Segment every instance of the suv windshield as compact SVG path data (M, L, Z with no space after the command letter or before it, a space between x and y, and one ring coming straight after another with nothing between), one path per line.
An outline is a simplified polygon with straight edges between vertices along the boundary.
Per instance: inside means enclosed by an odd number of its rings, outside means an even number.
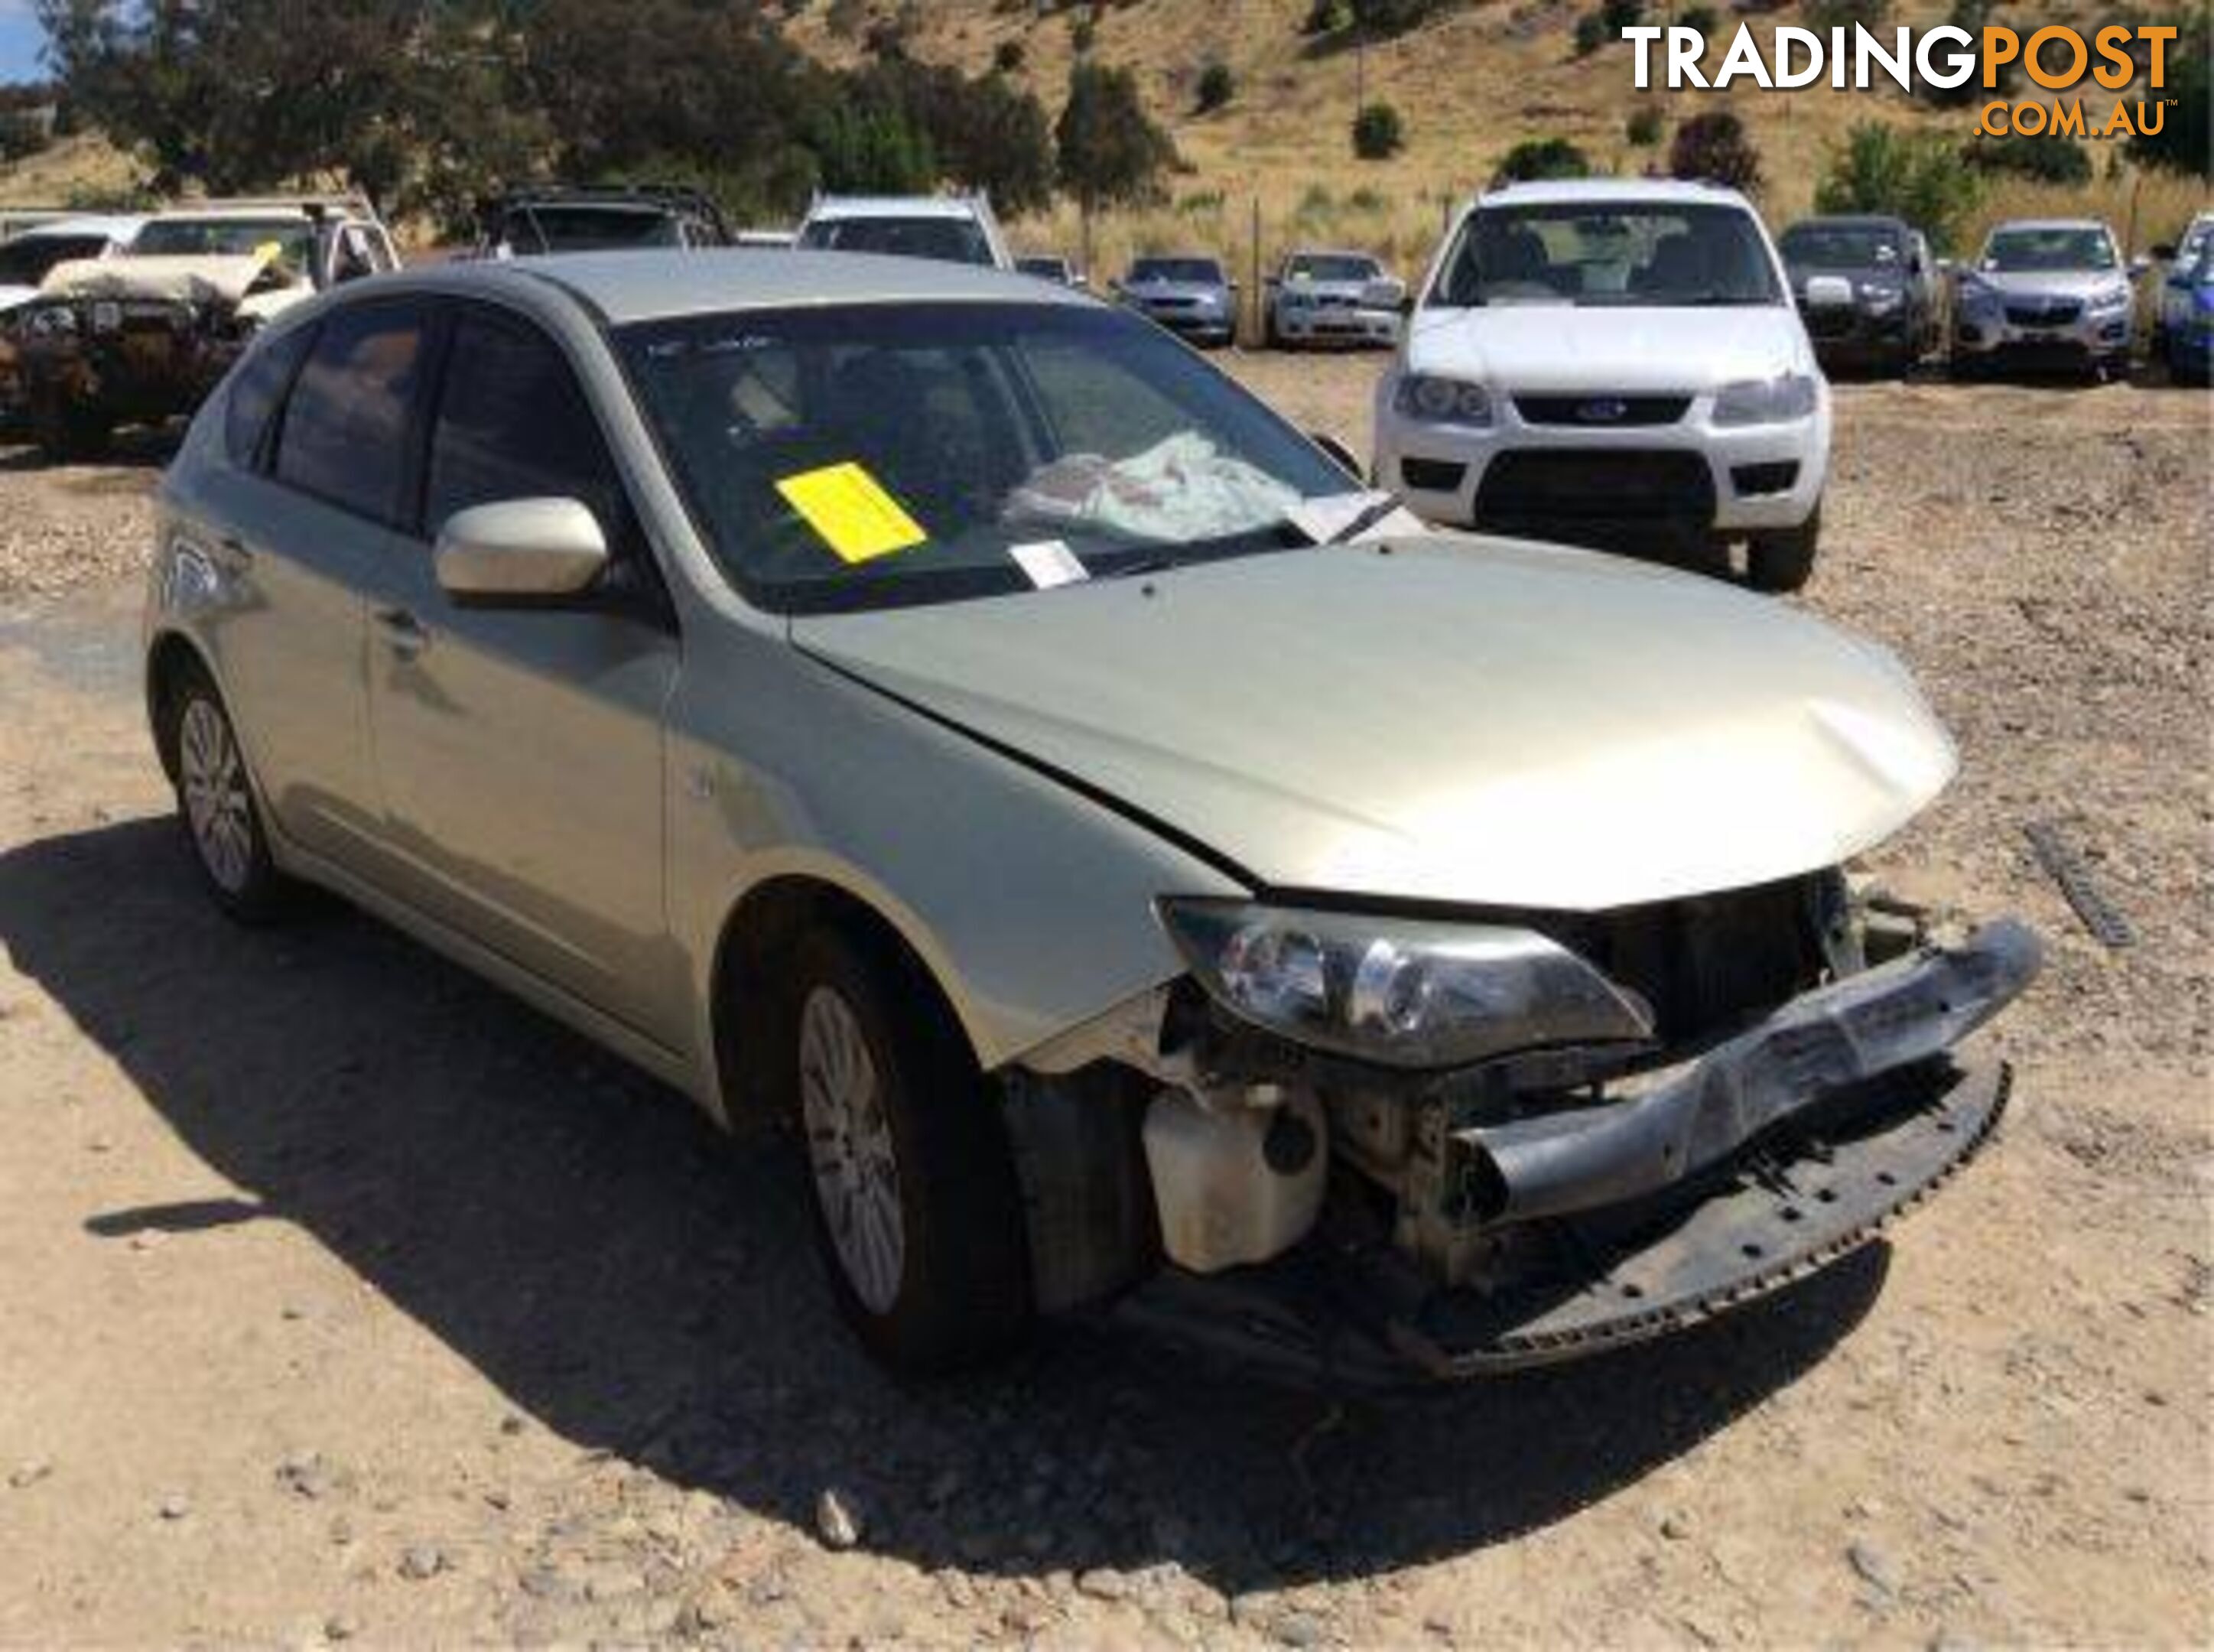
M898 255L989 266L994 263L990 246L980 226L974 220L939 216L852 217L821 218L807 224L799 238L802 248Z
M1128 280L1132 283L1165 282L1201 285L1221 285L1224 279L1220 264L1209 260L1192 258L1139 258L1131 264Z
M97 235L27 235L0 247L0 285L37 285L56 265L70 260L98 258L109 244L107 236Z
M1348 493L1355 484L1260 403L1152 325L1116 310L1058 304L889 303L730 314L632 325L616 335L633 376L704 533L732 578L761 605L786 613L878 608L999 595L1031 588L1040 556L1097 577L1306 543L1285 526L1286 511L1304 499Z
M1982 260L1985 268L1999 272L2036 272L2109 270L2119 262L2111 238L2104 229L2095 227L2061 227L2054 228L2001 229L1991 234Z
M273 243L283 260L299 271L312 268L315 238L314 226L303 216L269 219L234 217L157 219L148 223L137 236L130 250L133 256L189 255L248 255Z
M1779 250L1788 263L1816 268L1863 269L1896 263L1900 256L1897 230L1881 225L1803 223L1790 227L1780 239Z
M500 236L513 252L524 254L576 251L681 247L685 243L681 224L675 216L656 207L611 205L538 204L512 203L505 210Z
M1287 260L1285 278L1292 281L1349 282L1374 280L1380 276L1380 267L1373 259L1351 255L1318 254L1298 254Z
M1728 204L1582 201L1488 206L1468 216L1431 296L1431 303L1457 307L1531 302L1595 306L1670 307L1777 304L1783 297L1765 243L1750 211Z

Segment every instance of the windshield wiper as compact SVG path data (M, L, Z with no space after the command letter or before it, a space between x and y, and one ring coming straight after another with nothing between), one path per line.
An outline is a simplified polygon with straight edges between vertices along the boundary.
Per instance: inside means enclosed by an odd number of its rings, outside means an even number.
M1387 493L1380 496L1321 541L1324 545L1339 545L1348 542L1376 525L1401 507L1402 502L1398 495Z

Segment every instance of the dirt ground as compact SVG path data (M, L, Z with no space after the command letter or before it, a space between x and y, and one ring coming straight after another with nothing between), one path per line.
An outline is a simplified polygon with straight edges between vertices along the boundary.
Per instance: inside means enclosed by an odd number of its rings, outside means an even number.
M1843 388L1825 559L1805 601L1901 651L1960 738L1966 772L1947 799L1875 861L1900 886L2036 923L2052 961L2034 994L1987 1037L2018 1063L2017 1109L1985 1157L1879 1245L1767 1305L1669 1343L1466 1389L1355 1399L1270 1389L1096 1324L1068 1326L1006 1374L912 1392L879 1377L839 1331L807 1242L795 1159L773 1140L724 1144L670 1096L385 928L339 911L279 934L227 927L194 888L141 726L132 632L156 460L60 472L0 456L0 1643L907 1643L921 1646L1987 1643L2207 1644L2214 1637L2210 1188L2209 568L2214 401L2189 391L1912 386ZM1373 360L1243 359L1237 367L1286 409L1364 448ZM2028 855L2023 826L2058 821L2141 939L2111 953L2089 938Z

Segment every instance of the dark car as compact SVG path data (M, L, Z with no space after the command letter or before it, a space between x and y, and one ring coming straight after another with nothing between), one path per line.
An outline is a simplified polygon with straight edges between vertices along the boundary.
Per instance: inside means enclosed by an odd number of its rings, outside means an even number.
M1936 264L1924 235L1901 219L1878 216L1832 216L1802 219L1787 229L1777 242L1803 321L1823 366L1903 373L1935 348L1941 333Z
M478 255L493 257L531 256L572 252L713 247L731 245L735 238L719 206L701 192L688 187L639 185L600 187L560 185L509 190L480 205Z

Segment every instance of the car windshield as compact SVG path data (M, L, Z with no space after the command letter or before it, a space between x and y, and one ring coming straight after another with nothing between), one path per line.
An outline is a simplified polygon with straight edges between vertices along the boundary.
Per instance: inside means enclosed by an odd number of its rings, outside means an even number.
M1104 577L1306 543L1285 522L1300 501L1353 492L1350 480L1253 397L1148 323L1105 307L1014 303L885 303L719 315L631 325L617 335L628 368L701 528L729 574L760 605L784 613L861 609L996 596L1076 577Z
M994 262L990 246L980 226L971 219L939 216L855 217L820 219L808 224L800 237L801 245L810 248L916 257L957 263L990 266Z
M2002 273L2096 271L2113 268L2119 261L2110 236L2102 227L2062 227L1999 229L1991 235L1981 261L1985 269Z
M205 256L249 255L273 244L283 261L298 270L308 270L313 264L314 226L303 216L278 218L242 218L235 217L156 219L139 232L130 250L133 256Z
M1024 273L1056 278L1065 276L1067 267L1064 260L1056 257L1027 256L1017 260L1018 269Z
M1865 269L1895 264L1900 256L1897 230L1880 225L1809 223L1794 225L1780 238L1779 249L1789 264L1820 268Z
M37 285L54 266L67 260L99 257L109 243L106 236L98 235L28 235L0 246L0 285Z
M1374 280L1380 275L1380 268L1375 260L1363 256L1338 254L1296 254L1287 261L1285 278L1290 281L1350 282Z
M680 247L684 243L680 224L675 216L656 208L609 205L545 204L518 203L509 205L503 223L504 240L514 252L528 254Z
M1176 283L1198 285L1220 285L1224 279L1220 264L1211 260L1191 258L1140 258L1132 262L1128 279L1132 283Z
M1454 308L1518 303L1652 307L1777 304L1783 299L1765 243L1750 211L1730 205L1646 202L1554 202L1489 206L1468 215L1429 302Z

